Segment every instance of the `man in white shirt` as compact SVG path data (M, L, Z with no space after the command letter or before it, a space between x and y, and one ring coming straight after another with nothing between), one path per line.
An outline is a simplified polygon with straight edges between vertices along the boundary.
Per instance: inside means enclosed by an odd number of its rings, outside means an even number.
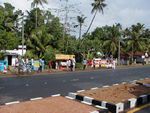
M18 72L19 70L19 63L18 56L16 56L15 61L15 71L17 69Z
M68 66L70 69L71 71L71 60L69 58L68 62Z
M32 67L31 71L34 71L34 61L33 56L31 60L31 65Z
M26 61L26 70L29 70L29 61L27 56Z
M76 64L75 58L72 59L73 71L75 71L75 62Z

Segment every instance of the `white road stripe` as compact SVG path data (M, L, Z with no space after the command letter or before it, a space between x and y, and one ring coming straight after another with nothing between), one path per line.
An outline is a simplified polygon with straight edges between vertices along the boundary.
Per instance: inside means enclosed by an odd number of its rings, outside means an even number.
M120 85L118 84L113 84L113 86Z
M76 92L82 92L86 90L84 90L79 90Z
M5 103L5 105L7 105L19 103L19 101L15 101L13 102Z
M106 86L102 86L105 88L105 87L109 87L107 84Z
M128 82L122 82L122 84L126 84Z
M32 98L29 100L37 100L42 99L42 97L38 97L36 98Z
M51 97L61 96L59 95L61 94L54 94L56 95L51 95Z
M78 81L80 79L73 79L70 81Z
M98 89L98 87L94 87L96 88L91 88L91 90Z

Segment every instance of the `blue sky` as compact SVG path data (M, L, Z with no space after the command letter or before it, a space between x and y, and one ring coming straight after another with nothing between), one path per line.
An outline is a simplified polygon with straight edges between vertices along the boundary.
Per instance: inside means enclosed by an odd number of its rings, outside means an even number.
M104 15L103 15L100 13L97 15L95 20L90 31L92 31L97 27L99 27L107 25L112 25L116 23L120 23L123 27L124 28L129 27L133 24L135 24L139 22L142 24L146 24L145 25L146 28L150 28L150 20L149 22L150 14L150 9L149 4L150 6L150 0L106 0L107 7L105 8L104 9ZM76 7L82 11L82 14L84 14L86 18L85 22L86 26L88 26L93 16L91 13L91 8L92 10L91 3L94 1L92 0L69 0L69 3L72 4L78 4L73 7ZM24 11L26 10L30 10L31 9L31 5L32 0L3 0L5 1L1 1L1 4L5 2L9 2L10 3L18 9L20 9ZM51 8L61 8L61 4L60 0L46 0L48 1L48 5L44 5L44 9ZM84 30L88 29L85 26ZM71 17L71 14L70 15Z

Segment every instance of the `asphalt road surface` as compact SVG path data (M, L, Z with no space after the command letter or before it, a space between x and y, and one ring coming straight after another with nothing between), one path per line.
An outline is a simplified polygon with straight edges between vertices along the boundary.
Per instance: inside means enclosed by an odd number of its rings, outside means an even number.
M126 113L150 113L150 103L147 104L142 106L141 106L129 111L129 112Z
M44 97L49 97L52 95L56 94L60 94L64 96L68 95L69 92L75 92L79 90L84 90L96 87L101 87L107 85L118 84L123 82L127 82L135 80L140 80L138 79L150 77L150 66L145 66L141 67L124 69L108 70L101 71L95 70L97 71L88 71L90 72L85 71L73 72L54 74L44 75L38 76L20 77L4 78L0 78L0 105L10 102L15 101L23 101L31 99L29 98Z

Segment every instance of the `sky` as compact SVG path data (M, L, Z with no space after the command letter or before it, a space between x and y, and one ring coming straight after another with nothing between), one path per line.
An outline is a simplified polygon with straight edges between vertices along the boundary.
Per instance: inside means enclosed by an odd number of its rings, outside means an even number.
M134 24L138 23L138 22L145 25L145 28L150 28L150 20L149 22L150 14L150 9L149 4L150 6L150 0L105 0L105 2L107 5L108 6L104 8L104 14L100 13L98 13L92 26L90 30L91 33L96 27L101 27L107 25L111 26L116 23L120 23L121 24L123 28L129 27ZM90 23L93 16L93 14L91 14L92 7L91 4L94 0L68 0L70 5L71 4L74 5L75 9L79 9L85 17L87 17L85 21L85 25L84 30L88 29L87 28L86 26L89 26L89 22ZM0 0L0 4L2 4L5 2L11 3L17 9L24 10L22 11L31 10L31 4L32 0L2 0L1 2ZM44 5L43 8L46 9L51 8L51 9L55 8L60 9L63 7L61 5L65 3L66 2L60 2L60 0L47 0L48 1L48 5ZM70 17L76 13L73 10L71 14L70 12L69 15ZM78 12L77 16L79 14ZM62 1L64 0L61 0Z

